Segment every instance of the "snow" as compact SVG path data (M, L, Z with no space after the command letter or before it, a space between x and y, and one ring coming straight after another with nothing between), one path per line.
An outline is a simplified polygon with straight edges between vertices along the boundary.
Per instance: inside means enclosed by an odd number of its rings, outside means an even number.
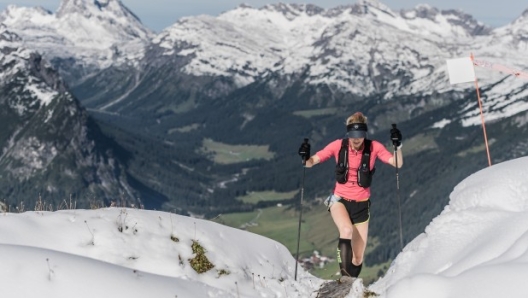
M185 19L166 29L155 37L154 42L164 49L167 56L172 54L188 56L193 60L181 70L194 75L221 75L237 77L240 85L252 83L257 76L270 72L277 72L287 76L304 71L307 75L305 83L314 85L325 84L359 95L382 94L385 100L401 95L408 95L420 93L424 95L454 91L468 92L475 88L472 84L449 85L445 64L446 59L466 57L473 53L477 59L484 59L527 72L525 53L528 48L525 16L505 26L473 37L470 33L482 25L460 11L441 11L427 5L418 5L414 9L395 12L378 1L366 1L367 9L360 13L357 6L347 6L310 14L304 11L304 7L285 4L268 5L260 9L243 6L214 17L203 16ZM479 83L483 91L485 111L490 120L513 115L526 108L526 82L521 79L504 79L505 75L485 70L478 74ZM479 125L481 121L473 106L461 115L463 126ZM447 123L440 122L434 127L441 127ZM390 74L399 74L387 80Z
M74 57L82 59L86 62L95 64L102 68L108 67L114 63L132 63L143 57L145 45L153 33L142 25L140 21L125 8L120 1L110 1L100 10L96 2L84 0L68 1L61 2L61 6L55 14L38 7L34 8L18 7L10 4L6 10L0 13L0 21L7 26L9 30L19 35L24 41L26 47L37 49L50 59L57 57Z
M15 41L3 40L0 43L0 49L4 49L0 54L0 61L4 66L2 70L0 70L0 78L4 83L13 80L16 75L22 73L28 73L27 67L27 63L36 52L20 47L20 42L16 40ZM24 84L22 92L29 94L33 100L32 104L22 103L17 100L13 100L11 103L12 107L20 116L27 112L28 108L36 105L41 106L48 106L54 98L59 95L58 91L54 90L44 82L42 80L28 74L27 77L27 83ZM4 35L8 34L4 27L0 27L0 35ZM48 112L47 119L48 119L52 116ZM50 67L50 65L46 63L46 67Z
M218 75L246 77L242 82L251 83L255 77L271 71L287 75L308 71L306 83L316 85L321 83L336 86L342 90L365 95L382 93L386 99L403 94L445 92L454 89L445 80L445 59L469 54L473 49L478 56L489 44L488 40L470 36L467 29L457 24L468 23L454 13L442 13L424 4L399 15L377 1L368 1L368 12L358 13L355 6L342 7L313 14L305 11L303 6L296 7L287 4L269 5L259 9L243 6L224 13L217 17L203 16L182 19L156 36L152 41L163 49L165 55L189 56L193 60L181 70L194 75ZM410 84L402 86L399 78L381 85L373 83L372 79L382 80L385 73L399 73L410 79ZM491 54L504 53L504 48L485 52ZM468 90L469 86L455 86L456 90ZM498 80L487 80L484 76L483 83L495 82ZM427 16L417 17L419 11ZM497 47L505 43L497 42ZM517 56L521 51L514 50Z
M7 213L0 215L0 260L2 267L0 278L4 282L3 293L8 293L8 297L217 297L302 297L309 297L313 288L322 282L299 268L298 281L294 281L295 260L284 246L279 243L261 236L207 221L163 212L132 209L110 208L94 210L65 210L53 212L28 212L19 214ZM206 249L206 256L216 267L205 273L199 274L191 268L189 260L193 258L192 244L194 240ZM230 273L222 276L221 269ZM121 233L118 229L119 225L124 227Z
M53 90L50 88L45 84L41 82L35 82L36 79L30 77L27 85L25 85L25 89L29 91L33 96L34 97L40 100L40 101L43 105L47 105L51 102L53 98L59 95L58 91Z
M108 208L91 210L34 211L22 213L0 213L0 278L3 282L2 296L11 298L52 297L179 297L316 297L315 291L324 281L309 274L299 267L298 280L294 280L295 260L282 244L255 234L221 225L213 222L164 212L134 209ZM527 279L528 266L528 156L498 164L475 173L458 184L451 194L449 204L427 227L424 232L407 245L394 261L386 275L368 288L381 298L522 297L528 292ZM194 240L205 248L207 257L216 267L200 275L190 267L189 259L194 257L191 246ZM363 287L358 279L347 298L359 298Z
M445 119L442 119L442 120L435 123L434 123L432 127L435 128L440 128L440 129L444 127L452 122L451 120L447 119L443 118Z
M524 297L528 291L526 280L528 269L528 177L528 156L498 164L480 171L470 176L457 185L451 194L449 205L445 207L444 211L431 222L424 232L407 245L395 260L385 276L369 288L374 291L382 294L379 298L416 297L446 298L451 297Z

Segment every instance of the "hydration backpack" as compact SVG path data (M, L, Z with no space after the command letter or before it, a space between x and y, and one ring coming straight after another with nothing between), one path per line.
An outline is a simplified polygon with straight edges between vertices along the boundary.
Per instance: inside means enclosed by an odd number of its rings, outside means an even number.
M372 181L372 177L375 172L375 168L371 170L370 169L371 140L365 139L361 162L358 168L357 177L357 182L360 187L366 188L370 187ZM348 138L344 138L346 139L342 139L342 144L339 153L335 171L336 181L341 184L345 184L348 179L348 146L349 142Z

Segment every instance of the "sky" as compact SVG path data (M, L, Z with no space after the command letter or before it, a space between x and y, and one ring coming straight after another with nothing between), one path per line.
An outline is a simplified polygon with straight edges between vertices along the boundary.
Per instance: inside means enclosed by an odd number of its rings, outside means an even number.
M158 32L174 23L182 17L203 14L216 16L224 11L234 9L243 2L256 8L272 3L311 3L326 8L330 8L342 5L354 4L358 0L313 0L309 1L293 0L272 1L267 0L173 0L120 0L136 14L148 28ZM523 0L504 0L500 1L482 0L397 0L383 0L382 3L397 11L403 8L413 8L418 4L425 3L440 9L460 9L486 24L495 27L501 26L509 23L521 15L524 10L528 9L528 3ZM12 4L19 6L41 6L53 12L57 10L61 0L15 0L5 1L1 0L0 5L0 10L4 10L7 5Z
M91 210L31 211L21 213L0 213L0 262L1 298L29 298L52 297L56 298L113 297L133 298L260 297L316 298L318 289L325 281L311 275L299 267L297 281L294 277L296 263L286 247L276 241L248 232L204 220L155 211L115 208ZM423 233L407 244L391 265L386 275L366 288L359 276L346 298L359 298L366 289L377 294L379 298L468 298L525 297L528 292L528 203L528 157L522 157L485 168L471 175L459 183L451 193L449 203L439 215L432 220ZM205 258L215 266L204 273L198 274L190 264L195 255L192 249L192 242L197 242L205 251Z

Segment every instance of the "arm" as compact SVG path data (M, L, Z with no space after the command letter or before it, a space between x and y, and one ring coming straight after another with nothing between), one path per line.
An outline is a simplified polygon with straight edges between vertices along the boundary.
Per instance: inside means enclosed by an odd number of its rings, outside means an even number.
M313 156L309 158L306 162L305 167L310 168L315 165L319 163L320 163L320 159L317 155L313 155Z
M397 149L396 154L391 153L384 145L376 141L373 141L373 147L376 153L377 159L378 157L381 161L394 167L396 167L396 157L397 159L397 168L401 168L403 164L403 155L401 150L401 146L399 146L398 151Z
M403 157L401 147L396 151L396 155L390 158L388 162L391 165L395 167L401 168L403 165ZM396 164L397 161L397 166Z
M313 155L308 159L306 160L305 167L310 168L319 163L320 163L324 162L332 157L335 157L336 152L338 152L341 147L341 139L339 139L334 141L329 144L324 148Z

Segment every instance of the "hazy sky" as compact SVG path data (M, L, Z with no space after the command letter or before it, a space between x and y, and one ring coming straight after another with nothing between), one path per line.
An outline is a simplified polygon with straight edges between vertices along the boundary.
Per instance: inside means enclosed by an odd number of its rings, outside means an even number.
M158 31L173 24L181 17L202 14L217 15L224 11L232 9L243 3L256 7L260 7L266 4L282 2L287 3L310 3L327 8L356 3L358 0L312 0L308 1L298 0L279 0L275 1L269 0L120 0L136 14L146 26L153 30ZM499 1L481 0L384 0L380 2L395 10L399 10L403 8L412 8L418 4L425 3L440 9L460 9L487 25L496 27L509 23L521 15L528 7L528 2L524 0L505 0ZM61 0L14 0L8 1L0 0L0 10L4 10L8 4L13 4L19 6L41 6L53 12L57 10Z

